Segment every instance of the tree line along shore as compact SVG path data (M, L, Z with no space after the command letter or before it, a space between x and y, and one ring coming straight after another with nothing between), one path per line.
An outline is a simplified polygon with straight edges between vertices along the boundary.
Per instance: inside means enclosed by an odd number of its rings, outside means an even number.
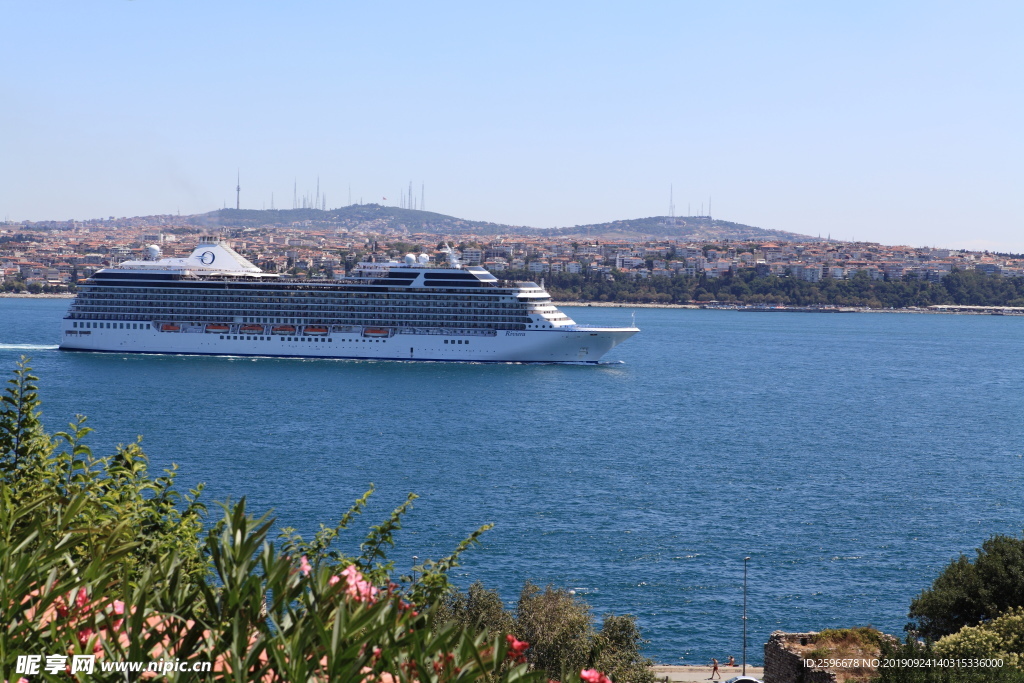
M1024 307L1024 279L973 271L954 271L934 282L911 275L898 279L875 280L861 272L846 280L824 279L818 282L809 282L789 277L773 275L762 276L750 271L741 270L718 278L677 276L655 276L643 279L589 274L552 273L544 275L544 284L554 299L569 305L576 303L603 303L685 305L699 305L713 302L742 305L826 306L877 309L900 309L923 308L936 305ZM512 278L529 277L529 273L508 272L502 275Z
M748 269L715 278L680 275L633 278L624 273L545 273L541 279L554 300L566 305L590 304L603 305L622 304L685 307L713 303L753 306L842 307L878 310L889 309L920 309L938 305L967 306L1024 307L1024 278L1008 277L975 270L953 271L934 282L911 275L898 279L875 280L860 272L848 280L828 279L812 282L776 275L759 275ZM17 283L6 283L1 296L43 296L68 297L73 295L74 287L17 287ZM536 281L538 274L527 271L506 271L500 275L507 279Z

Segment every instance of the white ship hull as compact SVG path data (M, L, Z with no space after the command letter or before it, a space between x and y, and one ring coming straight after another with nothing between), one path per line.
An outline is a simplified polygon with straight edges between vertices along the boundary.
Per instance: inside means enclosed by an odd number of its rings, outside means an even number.
M162 332L153 325L148 329L121 329L118 323L93 323L98 326L90 330L73 328L71 320L64 320L60 346L63 350L128 353L393 360L525 363L597 363L612 348L640 330L634 328L563 327L549 330L497 331L493 334L413 334L391 331L387 337L366 336L360 328L351 332L332 332L325 336L293 336L270 334L239 334L234 326L227 334L208 333L200 326L182 325L180 331Z

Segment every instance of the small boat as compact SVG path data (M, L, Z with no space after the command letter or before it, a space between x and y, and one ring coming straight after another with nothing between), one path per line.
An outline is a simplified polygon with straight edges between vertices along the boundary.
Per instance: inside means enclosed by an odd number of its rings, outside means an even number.
M366 327L363 331L363 337L385 337L389 336L389 330L386 328Z
M230 329L229 325L223 324L208 324L205 331L208 333L227 333Z
M292 326L276 326L272 328L272 334L279 335L294 335L296 327Z
M243 334L264 334L264 327L261 325L251 325L243 325L239 328L239 332Z
M303 329L303 334L309 336L323 336L328 334L328 328L320 326L308 326Z
M167 323L169 324L162 324L159 329L164 332L176 332L180 331L180 326L176 324Z

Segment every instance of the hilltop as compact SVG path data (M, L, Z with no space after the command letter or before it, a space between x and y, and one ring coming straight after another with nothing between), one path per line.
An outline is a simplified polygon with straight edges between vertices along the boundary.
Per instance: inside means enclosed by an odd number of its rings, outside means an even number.
M605 223L546 229L463 219L433 212L372 204L361 204L326 210L307 208L284 210L248 210L224 209L190 217L189 222L198 227L252 228L273 226L288 227L301 223L312 227L337 228L382 232L387 230L412 233L497 235L502 234L515 234L527 236L581 236L623 239L670 238L686 241L716 242L721 240L806 242L818 239L809 236L785 231L766 229L715 219L708 216L670 217L660 216L621 220Z

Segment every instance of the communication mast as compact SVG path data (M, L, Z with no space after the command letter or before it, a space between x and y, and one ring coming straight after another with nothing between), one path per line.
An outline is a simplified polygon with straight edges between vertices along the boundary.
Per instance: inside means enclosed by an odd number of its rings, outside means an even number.
M669 222L672 227L676 226L676 221L674 199L674 186L670 184L670 201L669 206L670 222Z
M240 168L238 172L236 188L236 210L240 209Z

